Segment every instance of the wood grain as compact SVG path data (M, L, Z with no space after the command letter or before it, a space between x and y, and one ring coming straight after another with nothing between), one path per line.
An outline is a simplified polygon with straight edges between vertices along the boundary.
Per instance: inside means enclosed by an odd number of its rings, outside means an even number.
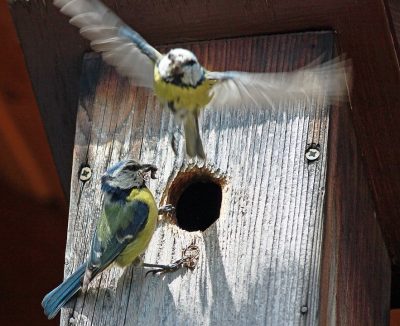
M400 147L392 145L400 142L400 96L398 91L400 87L399 66L384 0L367 0L363 1L347 0L291 1L237 0L189 1L185 0L151 1L123 0L117 2L108 0L109 5L149 41L156 45L178 42L204 40L302 30L331 28L336 31L341 51L347 53L353 60L355 76L351 99L352 117L366 165L369 179L377 206L377 217L380 222L394 264L400 266L400 204L398 197L400 190ZM79 36L78 31L67 23L67 18L61 15L49 2L37 0L27 1L18 0L12 2L11 9L25 55L28 67L64 189L69 193L76 107L78 100L79 79L82 55L88 48L88 43Z
M376 211L355 135L349 112L344 108L340 110L331 109L329 137L328 171L327 178L323 260L322 264L321 325L389 325L391 267L389 257L376 216Z
M81 96L77 119L65 274L69 275L87 256L91 235L101 207L100 176L109 165L128 155L159 166L158 180L150 180L149 185L160 205L168 201L168 188L179 172L197 169L209 171L217 178L224 178L222 204L219 219L204 232L187 232L180 229L169 220L162 220L145 255L145 261L153 263L168 263L180 257L181 251L195 239L202 252L198 266L194 271L182 271L160 277L146 277L141 267L131 267L125 270L113 268L94 280L85 296L80 296L62 311L61 325L208 325L261 325L316 325L318 321L320 271L324 194L327 150L328 108L323 105L323 99L316 99L306 108L304 100L297 103L283 101L274 108L246 108L226 110L206 110L201 117L201 129L208 158L207 163L184 159L184 145L181 137L178 142L179 156L174 156L170 143L175 124L169 111L161 108L153 96L143 90L136 89L101 62L97 56L89 56L84 60ZM308 63L322 54L331 57L333 47L333 35L330 31L236 39L184 44L195 52L203 62L216 69L244 69L256 71L292 70ZM310 165L303 156L308 143L321 144L321 159ZM83 186L77 179L80 166L87 163L93 168L93 178ZM301 313L302 306L308 312Z

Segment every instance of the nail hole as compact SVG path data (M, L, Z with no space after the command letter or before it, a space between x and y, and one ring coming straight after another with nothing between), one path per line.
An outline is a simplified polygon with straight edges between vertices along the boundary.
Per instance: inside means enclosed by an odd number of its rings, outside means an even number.
M196 169L191 171L180 172L175 179L172 184L169 191L169 201L176 209L175 215L177 225L181 228L189 232L196 231L204 231L214 223L219 218L222 199L222 188L224 180L214 176L210 171L205 171L200 169Z

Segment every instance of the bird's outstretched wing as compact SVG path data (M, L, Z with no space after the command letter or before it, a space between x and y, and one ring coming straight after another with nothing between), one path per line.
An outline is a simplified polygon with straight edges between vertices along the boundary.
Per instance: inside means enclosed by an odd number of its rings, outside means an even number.
M115 67L120 74L128 77L138 86L153 88L153 77L154 65L161 56L161 54L149 44L136 32L127 25L113 12L98 0L54 0L54 5L60 8L62 13L71 17L70 22L73 25L78 27L82 36L90 40L91 47L97 52L101 52L104 60L109 64Z
M212 99L208 105L210 107L225 107L248 106L255 106L259 107L276 105L279 100L286 99L299 99L304 98L309 99L321 96L325 96L330 101L343 100L347 94L349 84L349 78L351 78L351 62L338 57L322 64L313 63L307 66L293 72L271 73L250 73L233 71L221 72L206 72L206 78L216 80L218 82L212 87L211 92Z
M93 237L89 258L83 284L84 289L95 276L109 266L121 253L126 247L130 243L135 239L137 235L145 226L147 222L149 213L149 208L147 204L138 200L134 200L122 205L120 203L106 202L102 214L99 224Z

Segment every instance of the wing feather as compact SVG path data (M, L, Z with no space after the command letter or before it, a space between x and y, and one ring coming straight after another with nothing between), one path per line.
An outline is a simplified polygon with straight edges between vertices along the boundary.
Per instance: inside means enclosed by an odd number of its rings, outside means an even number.
M82 36L91 41L91 46L94 51L102 53L103 59L109 64L115 67L121 75L131 78L136 85L149 88L153 88L153 78L154 64L161 58L161 54L149 44L136 32L127 25L113 12L98 0L55 0L54 5L60 8L60 11L64 14L71 17L70 23L79 28Z
M234 71L222 72L207 72L206 77L218 81L211 90L212 99L208 105L216 107L249 106L272 106L281 100L290 98L295 99L308 99L321 96L325 96L329 102L345 99L347 95L350 84L351 72L351 61L338 57L330 61L320 64L313 63L303 68L292 72L272 73L250 73Z
M126 203L124 207L117 203L107 203L104 205L115 205L115 207L106 206L102 213L103 214L99 225L93 238L91 248L88 265L91 269L95 271L94 275L100 272L113 262L126 247L131 242L135 239L137 235L144 227L148 221L149 208L145 203L137 200ZM112 216L108 216L106 212L111 212Z

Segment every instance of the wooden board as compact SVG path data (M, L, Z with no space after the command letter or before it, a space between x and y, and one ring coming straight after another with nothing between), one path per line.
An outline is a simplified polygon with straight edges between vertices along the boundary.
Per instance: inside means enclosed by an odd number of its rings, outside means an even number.
M84 61L81 98L78 113L75 143L65 274L69 275L87 256L94 226L101 207L100 176L108 166L129 154L143 162L153 163L159 167L158 179L149 181L149 187L155 195L157 202L164 203L168 187L180 171L191 171L195 167L223 180L223 197L219 219L204 232L185 232L169 220L162 220L145 255L145 261L153 263L168 263L180 257L182 249L195 240L201 251L198 267L193 271L182 271L162 277L145 277L144 269L132 267L124 271L114 268L104 273L93 282L87 294L71 302L70 308L62 312L61 325L167 325L234 325L255 324L279 325L318 324L320 264L322 235L328 117L328 108L322 106L322 98L305 108L304 102L294 103L285 100L275 108L216 110L206 110L201 117L201 130L208 157L207 164L184 160L182 137L178 141L179 155L174 156L170 143L175 124L171 113L161 108L155 99L144 90L137 90L94 56L88 56ZM330 31L309 33L259 37L205 42L184 45L196 52L202 62L216 69L244 69L254 71L274 71L291 70L305 65L324 53L328 58L332 55L333 35ZM307 145L313 142L321 145L321 159L309 165L304 155ZM77 178L81 164L89 164L93 170L92 179L83 186Z
M323 260L322 265L321 325L389 325L391 271L389 257L376 216L376 211L355 135L349 112L345 107L340 110L331 109L326 199Z
M400 190L400 147L393 145L400 142L400 97L399 93L400 85L399 66L385 4L383 0L368 0L364 1L344 0L293 1L235 0L191 1L181 0L167 1L107 0L108 4L151 43L156 45L187 41L204 40L292 31L321 29L327 27L336 30L340 49L353 59L355 76L351 99L352 117L366 165L369 180L377 206L377 217L381 224L393 264L400 266L400 204L398 197ZM54 157L65 192L69 193L73 144L82 54L88 47L88 43L82 39L75 28L68 25L66 17L59 13L49 2L37 0L28 1L12 1L11 9L20 38L35 91L52 148Z

